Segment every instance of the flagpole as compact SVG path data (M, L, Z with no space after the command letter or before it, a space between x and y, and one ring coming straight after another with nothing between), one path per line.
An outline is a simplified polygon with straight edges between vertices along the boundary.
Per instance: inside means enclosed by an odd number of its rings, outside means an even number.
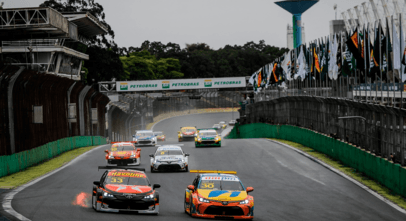
M381 96L380 100L382 104L383 102L383 89L382 91L383 87L382 74L382 66L383 62L382 57L381 40L381 34L382 28L380 24L381 24L381 20L379 19L378 36L378 41L379 47L377 48L381 49L379 51L380 64L379 65L380 73L381 89L380 87L381 91Z
M386 67L387 83L386 82L387 90L387 102L386 106L389 106L389 85L390 85L388 81L389 81L388 75L389 69L389 53L388 55L389 49L389 43L390 39L389 26L388 19L386 16L386 26L387 24L386 31L386 43L385 41L386 47Z
M364 47L363 45L364 67L365 87L365 100L367 104L368 100L368 92L367 75L367 58L366 60L368 50L367 47L368 43L367 38L369 38L368 27L368 25L366 30L365 28L365 24L364 26L364 32L363 41Z
M393 94L392 106L395 107L396 96L395 83L395 73L394 64L392 64L392 74L393 86L392 90ZM396 27L394 27L394 19L392 14L391 19L391 23L393 31L392 35L393 35L392 37L393 41L392 39L392 44L394 44L394 39L395 37L398 38L396 31ZM392 58L393 62L395 61L395 57ZM392 50L393 52L393 49Z
M400 55L402 59L404 48L403 49L404 43L403 35L402 24L402 15L401 12L398 16L399 20L400 40ZM404 89L403 82L403 77L404 67L401 61L400 63L401 67L399 71L400 82L402 82L398 85L401 86L401 98L400 109L403 109L403 93Z

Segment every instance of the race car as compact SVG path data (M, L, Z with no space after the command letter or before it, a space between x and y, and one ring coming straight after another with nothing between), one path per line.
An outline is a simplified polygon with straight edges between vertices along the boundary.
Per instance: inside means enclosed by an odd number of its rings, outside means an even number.
M157 143L157 138L154 134L152 130L140 130L136 132L136 133L133 137L133 141L137 142L136 143L136 146L140 146L149 145L155 146Z
M229 123L229 125L235 125L236 124L236 120L231 120Z
M178 131L178 141L181 142L187 139L193 139L196 135L197 130L196 127L191 127L187 126L189 127L181 127L181 129L182 130Z
M141 150L140 148L136 149L134 145L132 143L128 142L112 142L112 145L110 150L105 150L106 155L105 156L107 164L107 165L111 165L115 164L120 166L133 165L140 165L141 159Z
M218 134L216 130L212 128L208 129L198 129L198 132L196 137L195 138L195 147L210 146L216 146L221 147L221 136L219 135Z
M165 141L166 137L164 133L163 135L163 132L159 131L158 132L154 132L155 137L156 135L157 140L161 141Z
M224 121L220 121L219 124L223 130L224 129L227 127L227 123Z
M190 184L185 191L184 208L185 212L193 217L224 219L254 219L254 197L247 194L253 191L253 187L245 187L237 176L235 171L205 171L191 170L190 173L198 173L191 186Z
M99 169L106 169L101 178L100 181L93 181L92 202L92 208L96 211L112 212L129 211L135 211L139 213L155 214L159 214L159 193L154 189L160 188L160 184L151 185L145 173L145 169L128 166L115 167L109 166L99 166Z
M212 128L216 130L218 130L222 129L222 125L221 127L220 124L214 124Z
M186 172L189 171L188 166L188 159L189 155L188 153L184 153L181 147L174 145L165 145L157 148L155 154L148 155L150 156L151 167L151 171L152 173L157 171L168 170L175 170L177 171L182 170Z

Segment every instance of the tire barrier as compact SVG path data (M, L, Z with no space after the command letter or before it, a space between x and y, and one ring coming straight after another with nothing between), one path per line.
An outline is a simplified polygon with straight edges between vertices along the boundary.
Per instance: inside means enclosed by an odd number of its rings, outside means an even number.
M98 136L79 136L75 137L65 138L55 141L51 142L39 147L29 150L20 152L12 155L0 156L0 177L6 176L14 173L19 172L29 167L53 158L65 152L75 149L83 147L102 145L107 143L105 138Z
M253 138L274 138L292 141L314 149L317 151L325 154L336 160L340 161L345 165L353 168L363 173L367 176L377 181L391 190L395 193L406 197L406 168L402 167L376 155L352 145L308 129L287 125L273 125L262 123L247 124L241 126L237 123L226 139Z

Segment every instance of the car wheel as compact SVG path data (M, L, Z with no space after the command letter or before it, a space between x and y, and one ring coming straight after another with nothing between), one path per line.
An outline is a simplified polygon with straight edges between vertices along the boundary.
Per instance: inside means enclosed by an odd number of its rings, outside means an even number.
M182 142L182 139L178 139L178 142Z
M187 207L186 197L186 193L185 191L184 204L184 211L187 215L188 213L187 214L187 209L188 205Z
M189 215L192 216L192 205L193 203L192 198L192 194L190 195L189 204L189 211L190 211Z
M185 172L188 172L189 170L187 165L185 168Z
M96 206L97 202L97 190L93 188L92 195L92 207L96 212L97 210L97 204ZM96 193L93 192L96 191Z
M155 173L156 172L153 168L152 166L151 168L151 173Z

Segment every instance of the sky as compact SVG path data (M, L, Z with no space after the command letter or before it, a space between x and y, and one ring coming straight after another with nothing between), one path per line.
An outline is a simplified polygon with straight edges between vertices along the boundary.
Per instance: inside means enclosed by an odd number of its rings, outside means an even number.
M280 47L287 47L287 24L292 25L292 15L275 4L276 0L95 0L103 6L106 14L106 20L115 32L115 41L119 47L139 47L145 40L154 41L159 41L164 44L170 42L179 44L183 49L186 44L197 43L205 43L215 50L228 45L242 45L251 41L258 42L264 39L266 44ZM320 0L317 4L303 14L302 19L305 28L306 42L329 35L329 22L335 19L335 12L333 6L337 4L338 19L341 19L341 12L370 0ZM4 2L4 8L36 7L45 0L0 0Z

